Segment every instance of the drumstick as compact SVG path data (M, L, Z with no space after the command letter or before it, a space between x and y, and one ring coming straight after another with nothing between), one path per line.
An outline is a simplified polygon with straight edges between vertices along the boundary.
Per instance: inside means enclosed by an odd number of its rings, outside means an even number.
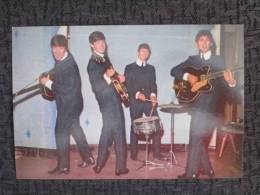
M150 117L151 117L154 109L154 107L153 105L149 116Z

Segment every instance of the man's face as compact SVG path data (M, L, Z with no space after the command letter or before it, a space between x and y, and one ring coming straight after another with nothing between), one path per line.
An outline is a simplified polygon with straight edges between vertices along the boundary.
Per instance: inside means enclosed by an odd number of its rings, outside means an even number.
M145 48L141 48L138 52L138 58L142 61L147 61L150 55L150 54L149 50Z
M96 41L92 44L90 44L91 46L94 51L99 53L104 54L106 49L106 44L105 40L99 40L97 41Z
M197 46L200 51L200 52L205 53L210 50L210 48L212 44L209 38L207 37L209 36L202 36L197 40L196 44L197 42Z
M53 55L56 60L61 61L64 56L66 52L66 51L65 47L61 46L52 46L52 51Z

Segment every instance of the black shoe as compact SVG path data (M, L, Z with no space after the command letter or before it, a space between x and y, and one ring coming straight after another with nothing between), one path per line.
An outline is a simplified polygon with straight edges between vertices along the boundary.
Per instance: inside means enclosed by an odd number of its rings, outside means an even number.
M97 174L99 174L101 171L103 167L99 166L94 166L96 167L93 167L94 172Z
M69 169L67 168L63 168L59 170L58 174L69 174Z
M213 170L210 170L207 174L208 177L213 178L215 177L215 174Z
M185 173L181 175L178 175L178 179L197 179L198 177L198 175L196 174L188 175Z
M78 167L83 168L87 167L91 165L94 165L95 164L95 160L93 156L90 156L88 160L87 158L87 160L82 162L83 163L78 164Z
M58 172L59 171L59 167L58 166L53 169L47 172L50 174L54 174Z
M130 156L131 160L137 160L137 156L131 156L133 155Z
M115 173L116 176L120 176L122 174L126 174L130 171L128 170L130 169L126 168L122 170L116 170Z
M57 167L52 170L48 171L49 174L69 174L69 169L67 168L61 168Z
M202 170L198 172L201 173L199 174L206 175L211 178L215 177L215 175L214 170L211 170L206 172Z

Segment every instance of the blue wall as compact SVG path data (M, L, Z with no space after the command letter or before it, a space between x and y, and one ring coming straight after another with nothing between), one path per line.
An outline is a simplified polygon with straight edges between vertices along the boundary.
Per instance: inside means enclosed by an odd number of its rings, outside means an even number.
M118 72L122 74L126 65L135 61L137 53L137 48L140 43L146 42L151 46L152 54L149 63L155 66L157 79L159 104L165 104L175 100L175 94L171 88L173 79L170 75L171 68L183 61L190 55L197 53L194 37L199 30L204 29L213 29L212 25L128 25L123 26L70 26L70 38L69 47L77 62L79 67L82 81L82 90L84 98L84 109L81 116L81 124L86 134L89 144L98 144L102 125L101 118L97 103L91 90L86 68L91 53L88 41L88 37L91 32L97 30L104 32L109 49L108 51L111 61ZM13 92L15 92L39 76L40 73L50 69L53 65L53 61L50 49L49 43L52 36L57 33L59 27L13 27ZM56 115L55 102L51 103L43 99L38 95L16 106L14 113L15 146L22 146L50 148L55 148L54 131L55 119ZM170 143L170 118L169 114L159 112L165 131L162 141L164 143ZM124 109L126 118L127 140L129 144L130 118L129 109ZM187 118L182 117L178 124L187 124ZM17 97L18 100L23 97Z

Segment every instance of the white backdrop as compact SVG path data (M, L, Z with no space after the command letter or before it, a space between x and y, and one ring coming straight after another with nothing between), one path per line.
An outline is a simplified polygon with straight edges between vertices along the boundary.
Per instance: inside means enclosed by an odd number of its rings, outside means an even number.
M194 37L199 30L204 29L213 30L213 34L218 37L220 33L219 25L133 25L106 26L70 26L69 43L70 50L78 64L82 81L82 89L84 100L84 108L80 120L88 141L91 144L98 144L100 134L102 125L101 118L97 102L91 89L87 73L86 68L91 52L88 41L88 37L91 32L98 30L104 32L108 46L108 51L111 61L118 73L123 73L126 65L135 61L137 53L137 48L140 43L147 42L151 47L152 53L148 63L155 65L158 89L158 98L159 104L166 104L176 100L174 92L171 88L173 79L170 75L170 69L183 61L189 56L197 53ZM13 88L14 93L38 77L41 73L50 69L53 65L53 61L50 48L50 38L57 33L60 27L54 26L50 27L13 27L12 32ZM17 105L14 110L14 125L15 145L20 146L46 148L55 148L54 130L56 113L55 103L44 100L40 95L31 98ZM188 125L190 118L187 114L176 115L175 122L175 143L188 143ZM165 132L162 138L162 143L170 143L170 114L158 111L163 124ZM129 144L130 132L130 118L129 109L124 108L126 123L126 131L127 141ZM26 94L15 98L14 102L18 101L29 94Z

